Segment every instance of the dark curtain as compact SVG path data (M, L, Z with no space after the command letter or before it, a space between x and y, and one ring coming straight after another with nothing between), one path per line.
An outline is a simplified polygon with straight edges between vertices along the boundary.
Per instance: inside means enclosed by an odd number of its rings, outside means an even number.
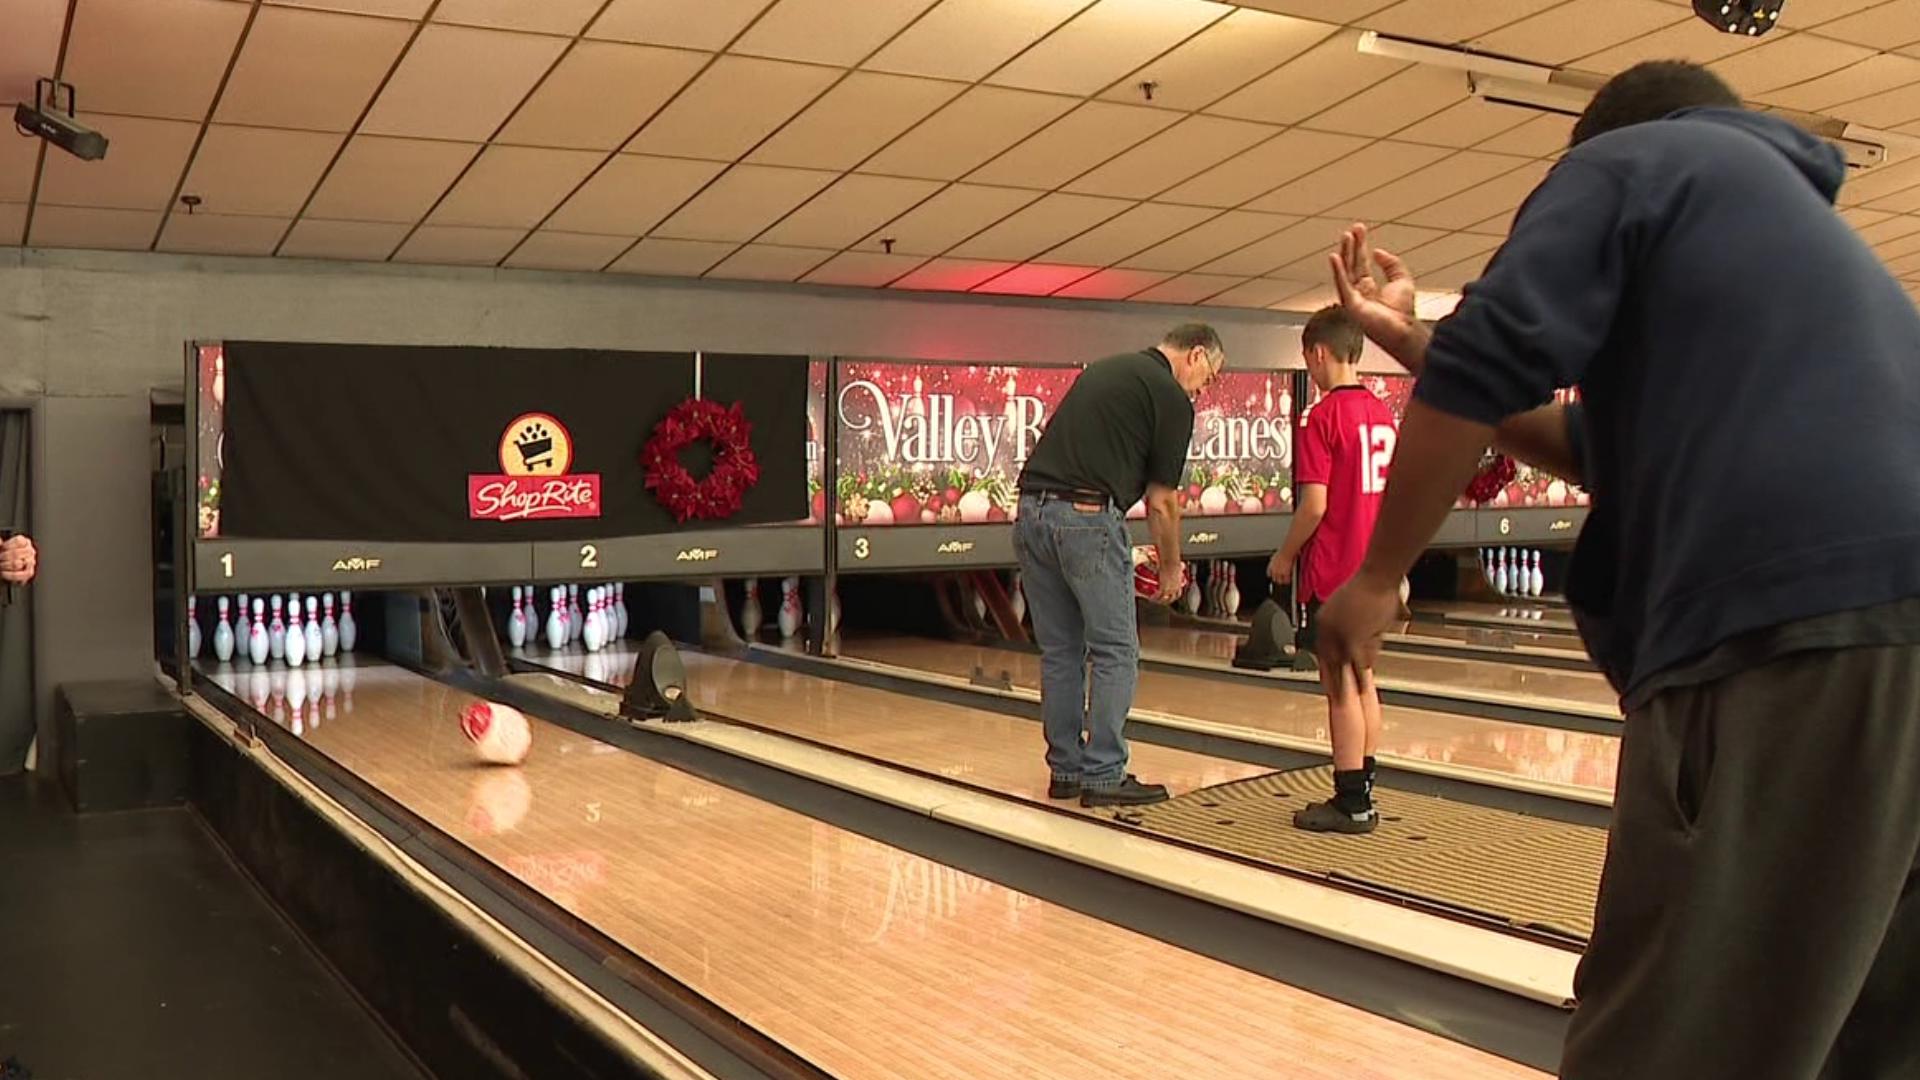
M29 610L32 588L17 588L11 604L0 606L0 776L21 770L35 731L32 688L31 620ZM29 416L23 411L0 412L0 526L31 534L29 515Z

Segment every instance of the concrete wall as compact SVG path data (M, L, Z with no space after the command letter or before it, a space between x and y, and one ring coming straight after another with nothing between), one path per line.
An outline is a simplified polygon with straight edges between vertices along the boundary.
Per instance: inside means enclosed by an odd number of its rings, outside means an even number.
M148 411L152 389L181 389L184 342L194 338L780 352L913 358L1068 363L1148 345L1173 322L1199 317L1219 328L1234 367L1297 363L1297 318L1272 312L1011 300L548 273L270 260L0 249L0 399L36 400L34 526L44 552L35 605L38 690L43 704L62 681L139 676L152 666Z

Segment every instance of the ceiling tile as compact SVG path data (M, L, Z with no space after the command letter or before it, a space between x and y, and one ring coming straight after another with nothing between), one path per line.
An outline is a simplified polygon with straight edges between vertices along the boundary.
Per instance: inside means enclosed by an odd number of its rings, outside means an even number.
M1488 252L1468 258L1425 276L1419 284L1424 288L1438 290L1459 289L1479 279L1495 251Z
M756 243L746 245L708 271L706 276L726 279L792 282L835 255L834 249L780 246Z
M433 12L433 21L489 28L571 36L578 34L602 5L603 0L542 0L538 3L528 3L524 0L440 0Z
M1237 210L1231 211L1192 227L1153 247L1129 256L1120 262L1128 268L1174 271L1187 271L1299 222L1297 217Z
M1856 207L1837 211L1842 220L1857 230L1863 229L1893 216L1892 213Z
M1209 306L1265 308L1312 286L1306 282L1267 278L1256 278L1207 298L1204 303Z
M1270 306L1274 309L1308 313L1314 312L1334 302L1338 298L1331 283L1315 286L1280 301Z
M576 43L527 101L518 108L496 141L531 146L608 150L618 148L699 71L709 58L704 53L610 42L584 41Z
M1199 110L1276 68L1324 39L1337 28L1327 24L1259 11L1242 9L1213 24L1181 45L1133 73L1102 95L1110 99L1131 102L1140 100L1140 82L1155 81L1153 102L1157 107L1187 111Z
M1498 213L1488 218L1465 227L1463 231L1503 238L1509 234L1518 212L1518 206Z
M839 249L849 247L940 189L940 182L853 174L845 176L757 238L761 243L791 247Z
M187 214L177 210L169 216L156 249L165 252L261 256L270 255L288 229L290 218L236 216L208 213Z
M1387 141L1370 144L1249 203L1250 208L1308 215L1320 213L1340 203L1430 165L1448 154L1446 149Z
M1264 270L1266 276L1302 282L1295 290L1306 288L1309 284L1329 280L1331 275L1327 257L1337 244L1340 232L1338 228L1328 230L1318 224L1326 219L1308 219L1315 224L1314 233L1319 240L1318 244L1306 250L1293 260ZM1380 249L1397 252L1444 235L1437 230L1409 228L1390 224L1371 230L1370 235ZM1220 267L1234 264L1241 252L1235 252L1234 256L1198 267L1204 272L1224 272ZM1392 234L1397 231L1399 239Z
M1872 56L1875 50L1804 34L1792 34L1776 38L1712 63L1710 67L1738 91L1748 96L1823 76Z
M27 206L19 203L0 203L0 246L18 246L23 242L27 219Z
M1135 207L1044 253L1050 262L1105 266L1118 262L1130 255L1154 246L1214 215L1215 211L1205 208L1149 203Z
M1543 157L1565 150L1569 144L1575 117L1548 113L1535 115L1527 121L1477 145L1477 149L1490 152L1515 154L1520 156Z
M1172 274L1163 272L1108 268L1073 283L1055 292L1056 297L1096 300L1120 300L1170 279Z
M1125 200L1058 193L1044 197L946 252L959 257L1016 260L1027 259L1097 225L1129 208L1132 204Z
M1822 36L1883 50L1920 42L1920 6L1908 0L1895 0L1832 21L1821 23L1817 32Z
M1509 131L1541 115L1529 109L1489 102L1478 97L1469 97L1428 117L1392 133L1395 140L1459 148L1471 146Z
M1920 233L1920 216L1891 214L1880 220L1855 227L1864 241L1871 245L1882 245Z
M264 0L267 6L285 6L416 20L425 15L433 0Z
M1797 29L1816 29L1828 23L1869 7L1877 6L1887 0L1816 0L1819 6L1816 12L1804 7L1797 7L1790 19Z
M1220 207L1236 206L1366 145L1362 138L1294 128L1285 131L1271 139L1162 194L1162 200Z
M643 235L708 184L726 167L721 163L617 154L573 194L546 222L547 228L604 235Z
M7 32L0 35L0 102L32 102L35 94L35 79L50 75L58 65L60 45L69 6L68 0L10 0L6 10Z
M263 7L257 16L222 96L214 118L220 122L340 132L350 131L399 54L413 28L407 22L286 8Z
M863 65L874 70L971 81L980 79L1086 6L1089 0L943 0Z
M279 256L364 261L384 261L406 237L409 227L403 224L328 220L306 217L297 222L276 252Z
M1920 117L1920 84L1915 84L1830 107L1826 112L1852 122L1881 129L1898 127Z
M1545 162L1533 162L1430 205L1400 215L1405 223L1443 229L1463 229L1480 222L1492 215L1514 211L1546 176L1552 166Z
M994 73L987 80L997 85L1080 95L1094 95L1214 21L1231 13L1231 8L1207 0L1101 0Z
M1145 289L1129 298L1136 301L1176 304L1197 304L1212 296L1244 283L1245 279L1227 276L1203 274L1182 274Z
M1849 206L1868 202L1920 183L1920 158L1898 161L1846 179L1837 198L1838 205Z
M955 184L945 189L878 230L863 243L863 247L877 246L881 237L893 239L895 251L905 254L936 255L1039 198L1042 192L968 184Z
M589 28L587 37L643 44L654 44L718 52L757 16L771 5L772 0L700 0L697 4L683 0L611 0L606 10Z
M444 142L360 135L352 138L321 185L306 213L321 218L413 224L422 218L481 148L474 144Z
M668 238L742 242L750 240L835 179L831 172L752 165L735 165L654 230L657 235Z
M1196 115L1188 118L1065 186L1068 191L1131 198L1147 198L1175 185L1279 133L1272 126L1222 118Z
M1095 101L1085 103L969 175L971 181L1048 189L1057 187L1161 131L1181 118L1179 114L1167 110Z
M39 140L14 137L0 138L0 202L25 203L29 199L43 144Z
M89 0L76 6L61 78L76 87L81 110L202 121L208 112L246 20L247 7L224 0Z
M627 151L734 161L810 103L840 75L828 68L746 57L722 56L711 65L645 127L626 147Z
M1335 24L1353 23L1365 16L1392 5L1396 0L1238 0L1238 6L1252 8Z
M436 225L515 226L526 229L537 225L605 159L603 154L592 151L541 149L511 146L489 146L434 209L428 220Z
M197 195L204 200L200 213L295 217L307 201L342 141L341 135L214 124L208 127L182 189L182 195Z
M525 229L439 225L423 225L417 229L409 239L393 256L393 261L409 263L495 266L526 233Z
M1758 99L1766 104L1804 111L1816 111L1920 82L1920 60L1894 54L1882 53L1816 79L1759 94Z
M160 210L131 210L49 205L44 202L34 208L28 240L30 246L147 251L161 222Z
M1343 30L1300 56L1207 109L1209 113L1275 123L1295 124L1408 67L1404 63L1357 52L1358 30Z
M1086 277L1095 272L1098 267L1039 263L1028 263L1016 267L979 285L971 291L983 294L1044 296Z
M598 271L626 250L633 241L634 237L608 236L565 232L541 228L525 238L502 265L518 268L570 271Z
M559 38L432 24L422 30L377 99L360 129L367 133L474 141L488 140L560 55L568 43Z
M1417 64L1384 80L1303 122L1305 126L1319 130L1375 137L1382 137L1457 103L1468 101L1468 79L1464 72Z
M1704 64L1750 49L1772 37L1765 39L1727 34L1695 18L1689 18L1638 37L1625 41L1579 59L1572 65L1581 70L1611 75L1644 61L1671 59L1681 59Z
M1472 233L1454 232L1409 250L1388 249L1400 255L1416 278L1431 272L1435 272L1462 260L1490 252L1500 244L1501 238Z
M872 252L845 252L812 271L803 280L810 283L836 285L878 287L885 285L918 266L924 260L916 256L890 255Z
M1460 304L1462 298L1458 292L1439 292L1422 290L1417 294L1415 311L1418 317L1424 320L1437 321L1451 314Z
M618 272L664 276L698 277L733 251L737 245L717 242L645 238L607 268Z
M862 171L934 179L957 179L1058 117L1076 104L1073 98L983 86L968 91L864 163Z
M1391 35L1436 43L1457 44L1533 15L1562 2L1558 0L1475 0L1470 4L1462 4L1457 0L1403 0L1359 20L1359 25Z
M841 169L851 168L966 89L964 84L869 72L854 72L820 97L755 150L748 160L758 163Z
M198 127L182 121L88 115L83 111L80 119L110 137L110 152L104 159L88 162L59 151L45 154L39 196L41 204L156 210L165 208L184 170Z
M1336 247L1342 229L1349 223L1337 219L1308 218L1202 265L1198 269L1204 272L1239 276L1268 274L1283 266L1317 255L1322 258Z
M933 0L778 0L729 50L735 53L852 67L932 5Z
M946 258L936 258L891 283L891 288L917 290L963 292L967 291L1011 269L1017 264L1005 261Z
M1910 187L1879 198L1868 204L1869 208L1894 213L1904 214L1920 211L1920 187Z
M1445 230L1416 226L1395 222L1369 226L1369 241L1375 248L1395 253L1407 253L1451 235ZM1306 276L1310 280L1316 281L1324 275L1326 264L1324 258L1316 263ZM1284 270L1275 272L1270 276L1283 277L1290 276Z
M1398 180L1338 205L1330 212L1335 216L1349 216L1358 220L1384 221L1400 217L1419 208L1431 205L1464 190L1476 187L1530 162L1526 159L1467 150L1432 164Z
M1541 64L1564 64L1673 24L1695 18L1688 9L1654 0L1607 0L1604 13L1585 3L1566 3L1475 39L1475 45L1487 51Z

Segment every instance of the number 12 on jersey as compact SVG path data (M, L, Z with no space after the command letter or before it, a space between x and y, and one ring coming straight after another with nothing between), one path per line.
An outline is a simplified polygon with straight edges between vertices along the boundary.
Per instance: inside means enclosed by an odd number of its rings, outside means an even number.
M1358 428L1358 443L1362 457L1360 483L1362 494L1371 495L1383 493L1387 485L1387 475L1397 441L1397 431L1392 426L1360 424Z

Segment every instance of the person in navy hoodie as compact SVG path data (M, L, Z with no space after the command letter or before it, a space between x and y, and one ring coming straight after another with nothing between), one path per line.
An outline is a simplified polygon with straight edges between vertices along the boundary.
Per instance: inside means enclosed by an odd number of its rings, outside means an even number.
M1590 653L1621 694L1625 722L1609 848L1561 1069L1564 1078L1817 1078L1920 1076L1920 651L1920 312L1832 205L1847 170L1839 150L1786 120L1747 111L1719 77L1692 63L1652 62L1622 72L1599 91L1574 128L1571 148L1521 208L1505 243L1451 316L1429 329L1413 316L1414 282L1399 258L1370 250L1358 225L1330 258L1343 303L1372 339L1419 377L1364 565L1320 611L1321 662L1368 668L1397 606L1397 586L1472 476L1487 444L1586 486L1593 502L1570 568L1567 597ZM1561 387L1579 387L1579 405L1550 404Z

